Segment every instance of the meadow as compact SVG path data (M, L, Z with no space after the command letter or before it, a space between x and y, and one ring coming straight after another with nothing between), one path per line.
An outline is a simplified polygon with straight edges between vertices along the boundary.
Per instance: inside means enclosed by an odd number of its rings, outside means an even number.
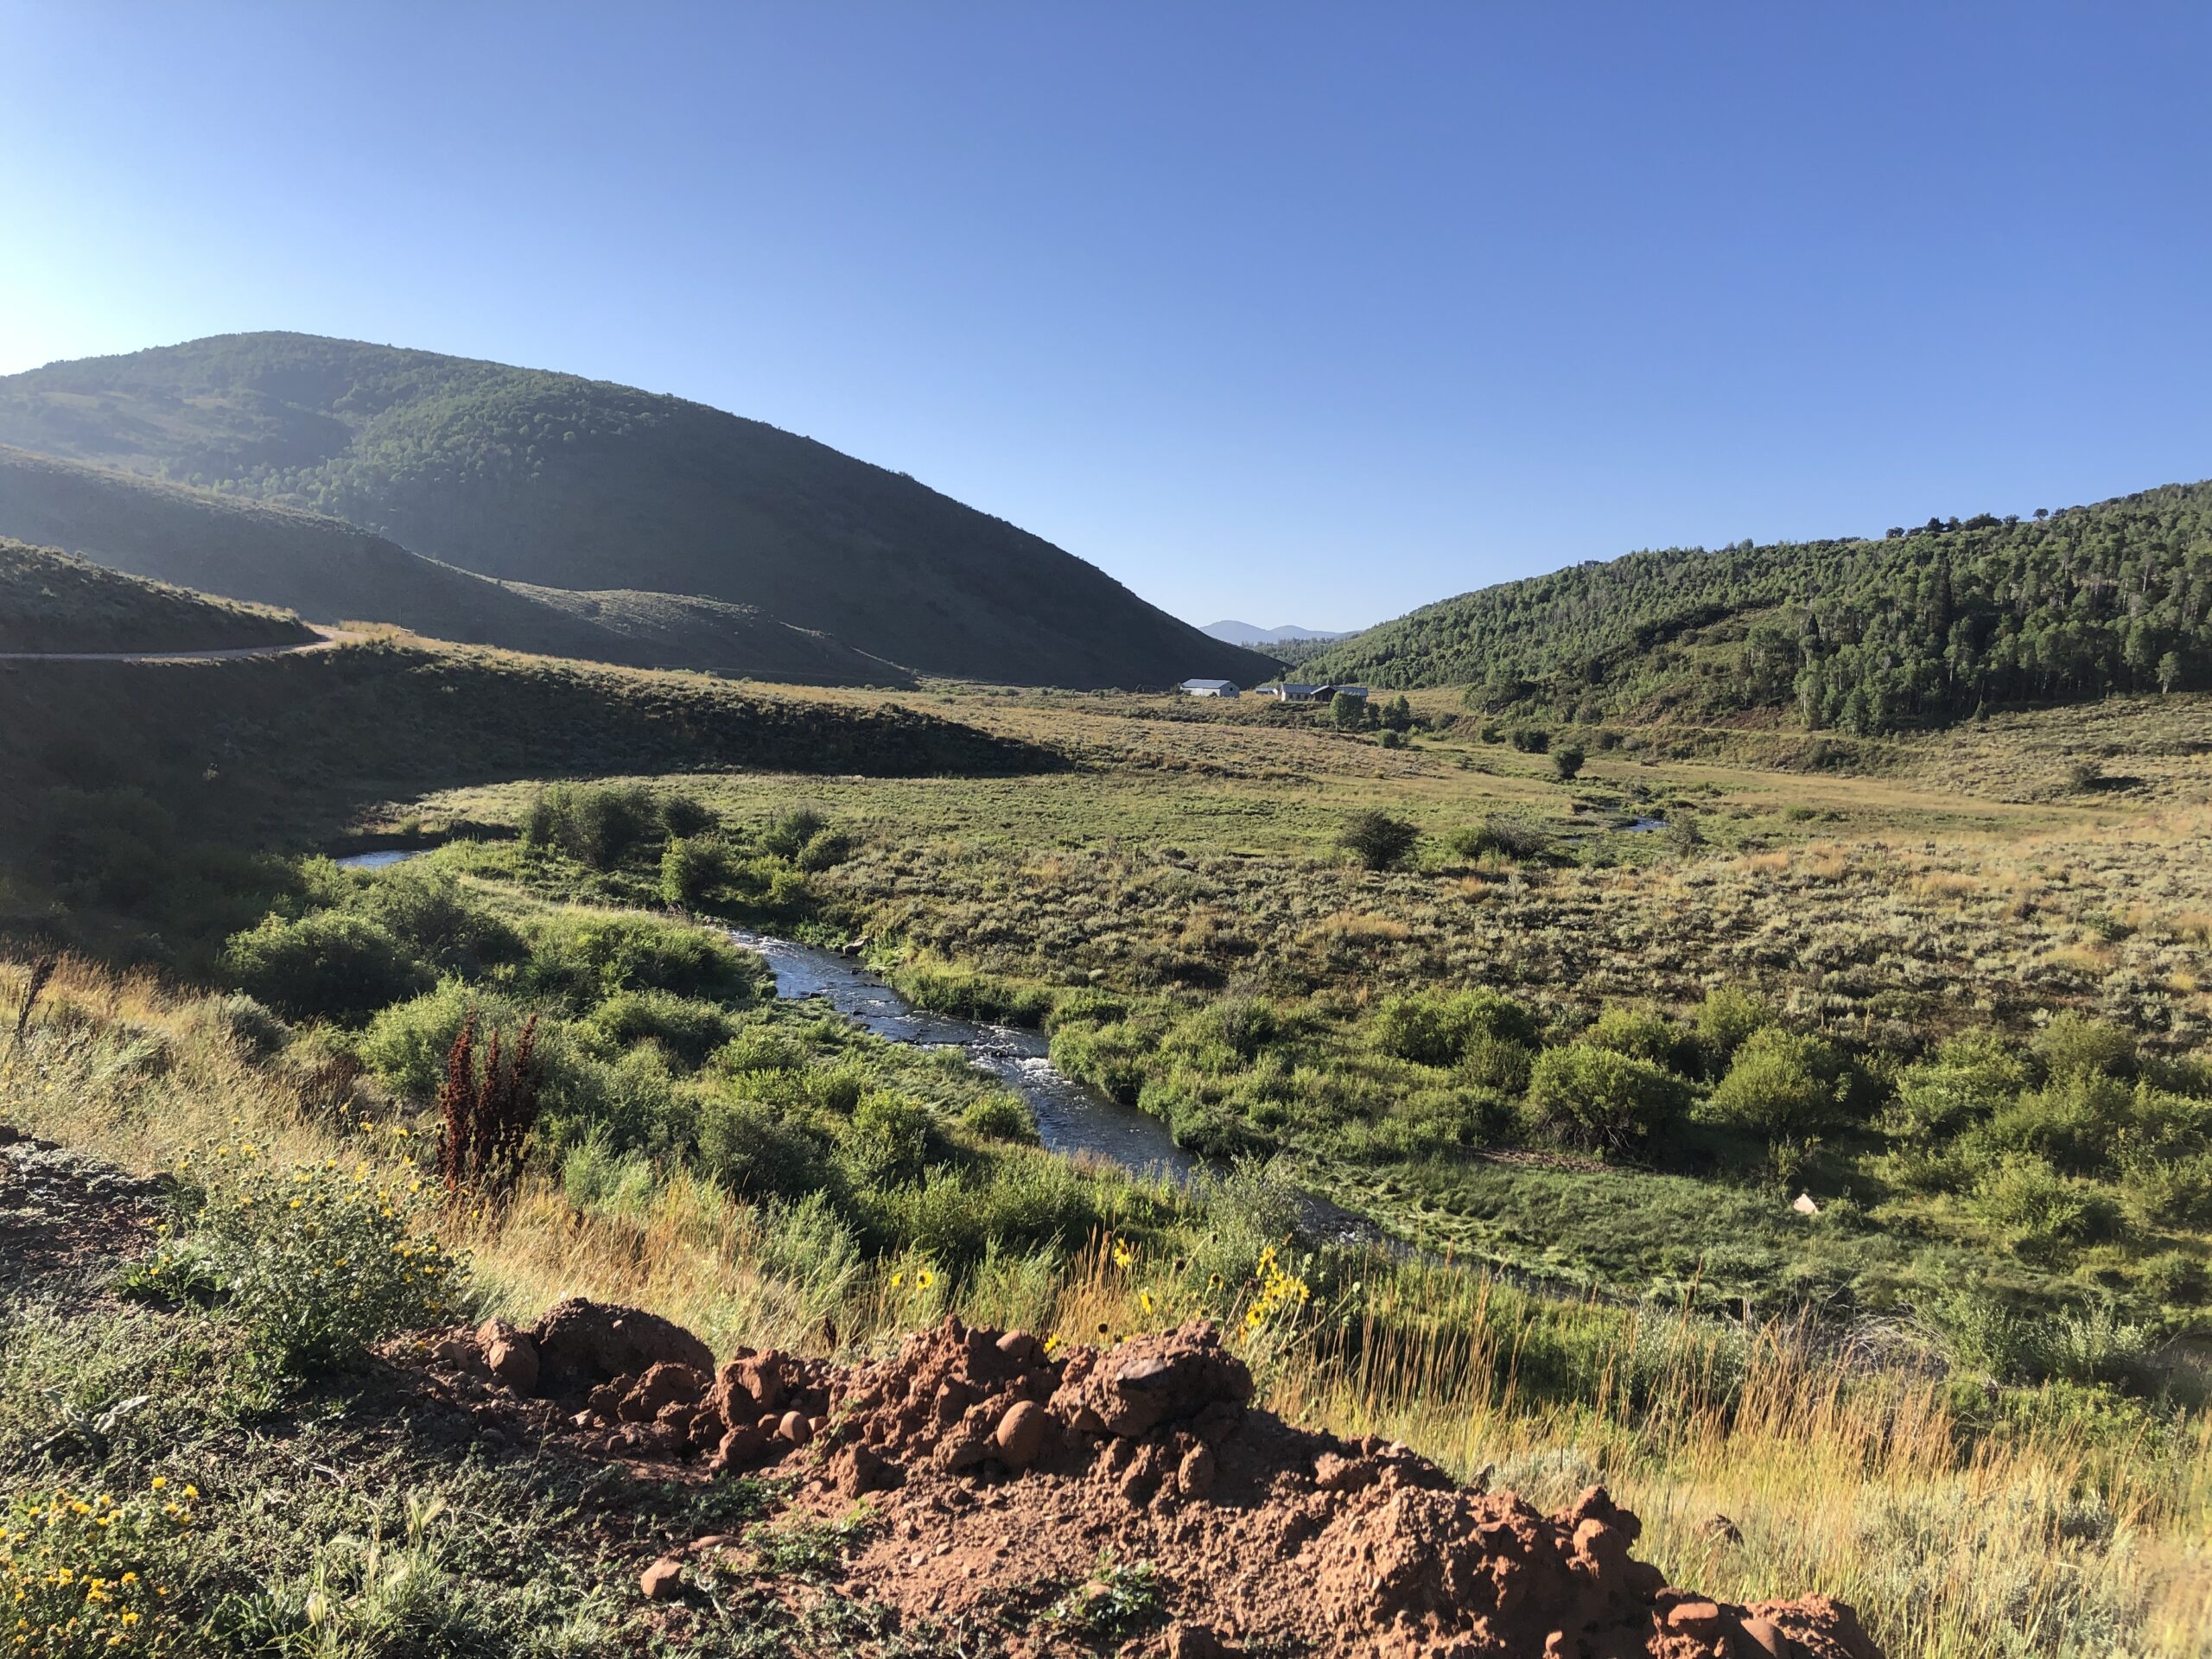
M660 1309L711 1339L866 1352L948 1311L1076 1340L1104 1340L1203 1308L1224 1319L1262 1378L1264 1402L1302 1421L1389 1434L1550 1504L1599 1479L1647 1519L1643 1555L1720 1595L1826 1591L1853 1601L1890 1655L2198 1655L2212 1610L2212 1450L2202 1416L2172 1416L2056 1384L2013 1394L2000 1414L1974 1420L1941 1370L1861 1342L1841 1352L1801 1321L1729 1321L1535 1297L1484 1274L1378 1259L1294 1255L1294 1298L1262 1265L1284 1221L1281 1188L1253 1173L1192 1194L1135 1186L1107 1171L1064 1173L1109 1231L950 1260L909 1244L871 1248L830 1204L739 1193L703 1168L621 1155L589 1139L532 1166L499 1205L437 1203L428 1112L239 995L182 993L70 959L53 975L0 1071L0 1117L168 1180L179 1207L136 1260L14 1287L0 1357L0 1465L27 1520L80 1503L124 1529L42 1535L91 1571L146 1571L156 1590L124 1649L239 1653L586 1652L667 1641L626 1586L640 1560L702 1526L742 1527L772 1499L747 1481L687 1492L581 1473L552 1457L502 1458L447 1436L357 1346L408 1322L536 1313L557 1294L579 1293ZM980 1086L786 1007L728 1009L746 1049L785 1044L785 1068L833 1094L858 1072L906 1095L955 1141ZM291 1338L365 1227L444 1268L428 1291L372 1275L389 1319L348 1324L348 1343L302 1351ZM669 1651L898 1653L862 1610L839 1631L728 1623ZM251 1203L245 1245L295 1269L248 1283L228 1265ZM22 1007L28 975L0 971L0 1002Z
M68 1420L158 1387L176 1398L91 1464L115 1489L200 1474L213 1542L176 1567L207 1631L314 1627L313 1652L380 1652L396 1620L521 1652L582 1652L639 1634L620 1582L655 1529L698 1518L628 1493L621 1522L566 1529L581 1498L543 1467L493 1466L415 1437L359 1363L360 1345L434 1318L416 1286L382 1319L330 1334L312 1277L250 1288L226 1265L267 1171L377 1168L408 1245L446 1263L435 1317L531 1314L574 1291L655 1308L711 1341L870 1352L942 1313L1106 1341L1201 1311L1223 1319L1286 1414L1350 1432L1377 1431L1552 1504L1598 1478L1647 1519L1645 1554L1717 1593L1842 1595L1894 1656L2201 1654L2212 1621L2212 1452L2202 1355L2212 1177L2206 701L2181 695L1998 716L1936 735L1840 740L1728 727L1529 729L1419 693L1397 726L1338 728L1324 711L944 686L912 694L797 694L776 730L947 733L1004 775L857 777L830 767L607 778L603 755L544 777L288 808L279 835L434 846L393 871L357 874L314 857L266 861L199 957L200 991L67 958L36 999L22 963L0 969L0 1007L28 1009L0 1075L0 1119L167 1181L174 1231L122 1275L21 1290L0 1363L0 1465L18 1479ZM953 1057L889 1046L771 995L762 967L696 921L712 916L857 950L926 1007L1043 1026L1061 1068L1160 1116L1218 1173L1181 1190L1046 1154L1020 1100ZM539 1076L529 1156L497 1204L436 1202L435 1101L461 1033L531 1039ZM1297 1237L1296 1189L1325 1192L1417 1249L1358 1253ZM537 1617L499 1625L466 1592L494 1561ZM344 1446L391 1475L325 1491L300 1471ZM411 1562L404 1598L361 1567L364 1536ZM310 1491L289 1516L256 1494ZM1370 814L1404 833L1348 836Z
M1677 1298L1692 1281L1771 1312L1815 1304L1846 1318L1906 1313L1984 1350L1992 1305L2037 1322L2107 1317L2137 1353L2097 1358L2088 1381L2139 1370L2199 1318L2211 1209L2205 1198L2212 863L2191 855L2212 824L2212 779L2190 734L2212 722L2202 700L2174 698L2015 716L1933 736L1859 744L1851 771L1776 768L1773 733L1699 734L1698 759L1662 758L1681 733L1560 734L1589 752L1577 777L1464 719L1390 749L1277 707L1205 711L1115 698L966 695L940 705L983 728L1071 755L1061 774L1005 779L698 777L688 785L734 823L806 807L840 842L780 921L866 943L872 959L926 1006L1045 1024L1061 1067L1167 1119L1185 1144L1221 1156L1281 1155L1302 1179L1423 1247L1622 1296ZM1401 866L1370 870L1336 845L1349 818L1379 810L1423 832ZM481 822L518 817L534 792L525 785L433 798L422 810ZM513 849L484 845L460 855L487 878L512 878ZM617 872L589 876L602 896L639 902L650 890ZM2047 1367L2025 1347L1996 1369L2013 1381ZM1732 741L1770 764L1705 751Z

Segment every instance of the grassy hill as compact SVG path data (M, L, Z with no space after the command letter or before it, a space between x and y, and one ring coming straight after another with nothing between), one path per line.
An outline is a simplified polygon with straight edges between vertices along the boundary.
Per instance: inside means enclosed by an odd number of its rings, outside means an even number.
M378 804L443 787L529 779L726 770L909 777L1049 772L1066 764L1052 750L863 693L759 691L694 675L648 672L380 636L318 652L178 663L0 661L0 935L35 934L124 958L175 963L226 930L249 924L289 879L264 855L347 835Z
M210 592L284 607L323 620L364 620L388 622L437 639L640 667L693 668L791 683L910 685L912 674L815 632L791 627L752 607L656 594L593 593L510 586L413 554L393 542L327 516L184 486L92 465L0 447L0 534L59 546L116 569Z
M469 781L679 769L768 768L781 772L908 776L1050 770L1060 762L1046 750L867 696L757 692L695 676L656 673L429 644L395 636L302 656L171 664L57 662L0 664L0 785L140 790L191 808L220 804L216 817L245 830L256 812L314 825L341 822L351 804Z
M1366 680L1393 688L1472 683L1483 705L1564 719L1770 718L1867 734L1956 719L1984 706L2090 699L2109 693L2212 685L2212 483L2171 486L2027 522L1984 516L1891 531L1885 538L1649 551L1479 590L1425 607L1340 643L1304 666L1306 678Z
M702 405L610 384L423 353L291 334L224 336L130 355L60 364L0 379L0 442L338 517L433 557L488 576L571 589L625 588L698 595L747 606L924 672L982 679L1082 687L1167 684L1195 674L1255 681L1268 671L1266 658L1212 639L1145 602L1095 568L1017 527L810 440Z
M243 605L113 571L54 550L0 538L0 652L179 652L296 645L317 637L295 617L264 607Z

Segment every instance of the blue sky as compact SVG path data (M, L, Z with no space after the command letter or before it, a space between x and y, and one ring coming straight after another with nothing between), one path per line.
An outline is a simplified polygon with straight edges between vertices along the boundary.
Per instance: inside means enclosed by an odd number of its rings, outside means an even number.
M1643 546L1867 531L1938 513L2030 511L2212 474L2212 6L1440 5L1015 4L135 6L0 0L0 371L239 329L292 327L569 370L680 394L778 423L917 477L1049 537L1189 619L1354 626L1474 586Z

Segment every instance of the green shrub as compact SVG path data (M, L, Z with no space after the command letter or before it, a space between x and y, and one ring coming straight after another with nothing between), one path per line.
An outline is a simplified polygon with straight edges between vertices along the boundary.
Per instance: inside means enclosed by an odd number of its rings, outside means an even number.
M929 1165L944 1156L944 1146L927 1109L904 1096L880 1090L868 1095L858 1103L839 1145L839 1155L855 1190L881 1191L919 1181Z
M2131 1035L2112 1025L2069 1012L2058 1014L2033 1040L2031 1049L2053 1079L2087 1075L2121 1077L2133 1075L2137 1063L2136 1045Z
M1252 1062L1280 1033L1280 1025L1274 1007L1264 1000L1249 996L1233 996L1217 1001L1200 1013L1199 1025L1204 1033L1245 1063Z
M673 839L691 839L707 836L719 826L719 817L713 810L692 797L680 793L671 793L662 797L658 806L660 823L666 835Z
M1931 1059L1907 1067L1898 1077L1890 1122L1894 1131L1910 1137L1929 1139L1951 1135L1975 1122L1984 1121L2019 1096L2032 1082L2029 1065L1995 1032L1984 1031L1952 1039Z
M617 1151L604 1129L597 1129L568 1149L561 1163L562 1190L572 1207L580 1211L594 1211L642 1218L649 1210L658 1183L652 1159L637 1151Z
M701 1103L696 1111L696 1142L702 1166L719 1183L731 1192L757 1198L778 1196L801 1198L823 1186L826 1147L821 1141L785 1120L776 1109L755 1101L710 1100Z
M344 1365L385 1335L456 1316L464 1281L463 1268L417 1221L412 1192L419 1184L410 1168L393 1171L373 1181L357 1179L355 1171L313 1163L281 1169L244 1148L228 1148L196 1217L187 1248L220 1287L228 1307L245 1328L253 1350L279 1374L295 1377Z
M2201 1253L2173 1249L2146 1259L2139 1268L2139 1281L2145 1293L2162 1303L2180 1306L2193 1306L2202 1304L2212 1292L2212 1270Z
M1527 1100L1539 1128L1557 1139L1586 1146L1625 1147L1648 1141L1681 1116L1688 1096L1683 1082L1655 1063L1581 1042L1544 1050L1533 1065Z
M968 1129L988 1139L1033 1144L1039 1136L1031 1109L1017 1096L1010 1092L989 1094L974 1101L962 1111L960 1122Z
M1741 987L1730 985L1710 988L1694 1019L1693 1029L1709 1075L1719 1075L1745 1040L1756 1032L1778 1023L1779 1014L1770 1001Z
M1467 1040L1458 1066L1458 1076L1479 1089L1494 1090L1510 1096L1518 1096L1527 1089L1536 1055L1534 1046L1478 1029Z
M817 1192L796 1200L772 1199L762 1212L759 1258L765 1270L790 1285L804 1287L810 1296L830 1306L859 1275L862 1259L860 1241L826 1193Z
M827 827L827 821L820 812L810 807L802 806L788 811L771 822L760 835L761 846L777 857L795 861L807 844Z
M1382 1003L1372 1021L1371 1031L1376 1045L1388 1054L1421 1065L1440 1067L1454 1065L1465 1049L1466 1032L1453 1018L1445 999L1426 995L1389 996Z
M450 976L425 994L379 1008L353 1046L359 1058L396 1096L423 1103L434 1097L443 1078L449 1051L473 1011L481 1024L505 1029L517 1027L524 1015L511 1001L475 989ZM540 1059L550 1061L559 1043L550 1029L540 1030Z
M1420 1064L1446 1068L1459 1063L1478 1036L1533 1049L1540 1040L1540 1029L1535 1017L1520 1005L1486 987L1446 995L1420 994L1387 998L1378 1009L1370 1029L1374 1042L1386 1053Z
M327 910L293 921L269 915L256 928L231 936L225 950L225 971L233 985L291 1019L353 1019L414 994L429 982L429 976L388 930L366 918Z
M790 1033L766 1025L742 1029L711 1058L715 1070L728 1074L767 1071L796 1071L805 1066L808 1058L806 1048Z
M661 809L651 792L640 785L555 785L538 793L524 818L524 831L527 845L555 849L598 870L613 870L632 848L656 837L661 831Z
M1584 751L1580 747L1569 746L1553 751L1551 757L1555 776L1560 782L1571 782L1578 776L1584 766L1586 758Z
M852 856L852 843L849 837L839 831L824 829L813 835L799 850L794 861L801 871L813 873L827 870L848 861Z
M41 822L42 849L56 882L74 897L124 907L144 905L176 877L176 859L180 842L175 815L144 791L136 787L89 791L64 786L48 789L35 797Z
M2061 1175L2048 1160L2031 1154L2009 1154L1978 1183L1972 1198L1979 1213L2003 1230L2011 1247L2033 1260L2050 1261L2069 1249L2107 1233L2114 1218L2114 1205L2088 1183Z
M673 837L668 842L662 856L659 878L659 893L664 904L691 910L704 908L729 881L732 866L728 849L718 840L703 837Z
M1068 1025L1080 1023L1103 1024L1126 1020L1130 1011L1127 998L1091 987L1061 993L1044 1022L1046 1029L1055 1033Z
M410 952L438 970L476 977L498 966L522 960L529 947L518 931L447 871L404 866L364 878L361 888L347 899L345 907L380 925L402 942Z
M658 989L741 1007L752 1003L772 986L772 976L760 959L715 932L665 918L588 912L551 918L540 926L526 973L536 988L567 997L580 1010L626 988Z
M890 976L893 985L916 1006L931 1012L976 1021L1033 1026L1042 1024L1051 1012L1053 1000L1050 990L970 969L929 962L914 962L896 968Z
M1338 845L1370 870L1381 871L1397 867L1412 853L1421 834L1416 826L1378 810L1359 812L1348 821L1338 836Z
M1458 857L1472 860L1491 853L1508 860L1525 860L1541 855L1549 845L1550 836L1541 825L1530 819L1507 815L1493 815L1479 825L1455 830L1447 843Z
M2103 1169L2118 1133L2130 1117L2135 1091L2115 1079L2091 1071L2073 1071L2055 1077L2040 1090L2003 1103L1965 1138L1969 1154L1986 1161L2015 1152L2033 1154L2069 1172L2086 1174Z
M1103 1024L1070 1023L1053 1032L1049 1050L1054 1065L1066 1075L1087 1083L1124 1103L1135 1104L1159 1046L1159 1032L1149 1021L1116 1020Z
M2152 1380L2155 1332L2142 1325L2122 1319L2109 1300L2101 1300L2088 1306L2050 1320L2041 1343L2046 1372L2075 1382L2123 1385L2145 1392Z
M2212 1152L2200 1152L2170 1160L2149 1156L2132 1158L2126 1164L2122 1190L2126 1209L2140 1224L2150 1228L2212 1230Z
M1105 1223L1099 1185L1050 1154L1009 1152L980 1169L932 1168L925 1180L856 1194L855 1203L879 1250L916 1250L952 1269L973 1265L991 1252L1078 1245Z
M1551 735L1548 730L1539 728L1521 728L1513 731L1510 740L1513 747L1518 751L1528 753L1544 753L1549 749Z
M1699 1114L1706 1120L1771 1140L1815 1135L1832 1126L1840 1113L1840 1082L1846 1068L1841 1056L1819 1039L1770 1027L1758 1030L1738 1046L1732 1065Z
M655 1041L673 1059L687 1068L695 1068L730 1039L734 1023L728 1013L714 1002L679 996L662 989L620 991L603 1001L584 1021L586 1027L609 1052L619 1052L643 1040Z
M1653 1007L1627 1004L1615 1004L1606 1007L1582 1039L1593 1046L1653 1062L1672 1070L1686 1070L1690 1048L1687 1033Z

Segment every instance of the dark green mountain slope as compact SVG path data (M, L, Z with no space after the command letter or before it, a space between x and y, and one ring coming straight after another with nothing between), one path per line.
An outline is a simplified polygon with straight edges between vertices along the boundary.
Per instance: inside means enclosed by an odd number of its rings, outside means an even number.
M287 607L323 621L358 620L391 623L437 639L640 667L696 668L787 683L911 684L906 671L741 606L661 594L586 593L511 587L413 554L388 540L328 517L162 482L99 467L0 448L0 534L63 548L118 569L208 592Z
M393 348L290 334L249 334L59 365L0 379L0 442L327 513L386 535L413 550L489 576L574 589L645 589L741 603L914 669L957 676L1074 686L1160 684L1200 674L1250 680L1268 672L1266 658L1208 639L1046 542L894 474L774 428L681 400L601 382Z
M2028 522L1983 516L1891 532L1887 538L1644 552L1480 590L1422 608L1334 645L1301 670L1304 678L1363 680L1393 688L1472 683L1474 700L1497 711L1517 708L1562 719L1717 718L1761 713L1866 734L1957 718L1980 706L2212 684L2212 482L2164 487Z
M55 550L0 538L0 654L30 653L179 652L285 646L313 642L318 636L296 618L264 607L241 605L114 571Z

